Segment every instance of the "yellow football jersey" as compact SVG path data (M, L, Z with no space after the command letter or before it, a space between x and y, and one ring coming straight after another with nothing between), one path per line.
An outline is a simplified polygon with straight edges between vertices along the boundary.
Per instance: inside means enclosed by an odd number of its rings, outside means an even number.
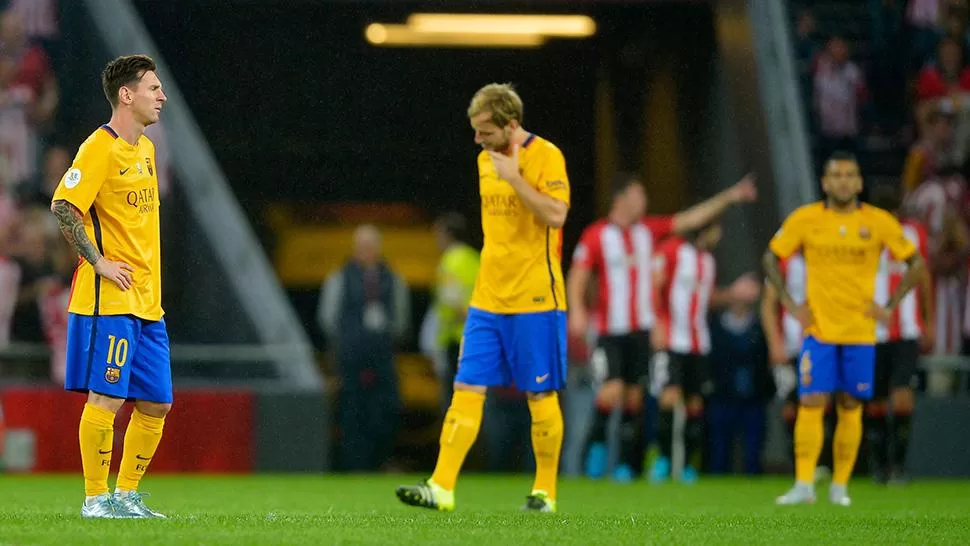
M487 152L483 151L478 157L482 223L484 238L480 267L470 306L485 311L495 313L524 313L567 309L561 264L562 230L546 226L522 203L510 184L499 178ZM570 192L564 157L556 145L531 134L519 149L519 159L521 175L539 192L570 205Z
M787 218L770 243L770 250L783 260L798 250L802 250L806 267L806 302L815 317L815 324L805 332L821 342L833 344L873 344L876 340L876 321L865 315L873 303L878 266L883 248L887 248L896 260L905 261L916 252L915 246L905 237L903 229L898 220L886 211L864 204L849 213L837 213L821 202L800 207Z
M105 124L87 138L80 147L71 167L63 177L54 194L53 201L64 200L81 210L86 233L105 258L126 263L132 266L133 287L124 292L114 284L96 275L92 265L82 258L74 275L68 312L84 315L132 315L148 320L162 319L159 214L159 199L154 146L143 134L134 146L121 138Z

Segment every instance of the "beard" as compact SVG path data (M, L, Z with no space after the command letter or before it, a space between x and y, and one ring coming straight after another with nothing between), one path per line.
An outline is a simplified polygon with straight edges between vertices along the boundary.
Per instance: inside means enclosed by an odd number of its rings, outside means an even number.
M498 152L505 152L509 150L510 146L510 141L507 139L502 142L494 145L488 144L485 145L484 148L489 151Z
M833 204L839 207L846 207L850 205L857 199L858 195L854 194L846 198L843 198L832 194L827 197Z

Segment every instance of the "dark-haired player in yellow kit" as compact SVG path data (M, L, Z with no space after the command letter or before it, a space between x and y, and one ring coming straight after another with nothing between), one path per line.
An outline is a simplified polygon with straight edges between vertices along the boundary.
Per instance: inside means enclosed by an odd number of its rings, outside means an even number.
M814 473L824 439L823 416L828 397L836 393L838 421L833 440L833 472L829 501L843 507L851 504L847 489L862 438L862 401L872 398L875 362L876 320L888 321L892 311L912 287L920 281L924 265L919 253L905 235L901 225L889 212L858 202L863 183L857 160L850 154L836 153L827 161L823 178L824 201L803 206L791 213L772 240L764 258L765 275L779 295L782 303L804 326L805 337L798 365L800 402L794 431L796 484L775 501L785 505L815 502ZM874 302L876 278L881 254L885 247L896 260L908 263L907 272L884 308ZM806 266L806 303L797 305L788 293L778 262L801 250Z
M80 515L92 518L166 517L146 507L137 487L156 451L172 401L169 343L161 305L159 202L154 146L144 134L145 127L157 121L166 98L157 75L155 63L145 55L120 57L109 63L102 74L102 86L113 112L110 119L85 140L54 194L51 209L64 235L81 257L72 283L68 324L66 389L88 394L80 421L79 440L86 495ZM125 436L123 452L115 491L112 495L108 487L115 415L127 399L135 404Z
M531 494L527 496L526 510L555 513L557 476L564 424L556 391L566 386L566 305L561 264L561 230L568 212L570 193L564 157L554 144L522 128L523 103L510 85L490 84L477 91L467 111L477 142L483 149L478 158L479 180L484 238L480 267L463 332L454 394L441 431L438 461L430 479L418 485L398 487L397 496L405 504L439 510L454 510L454 491L460 468L480 429L487 387L513 386L527 393L532 422L532 440L536 463L536 475Z

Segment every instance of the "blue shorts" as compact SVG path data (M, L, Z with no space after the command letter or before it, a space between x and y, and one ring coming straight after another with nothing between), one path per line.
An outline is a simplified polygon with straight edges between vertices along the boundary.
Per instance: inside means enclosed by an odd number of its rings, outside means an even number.
M169 340L164 320L150 321L129 315L89 316L71 313L68 318L65 390L81 392L93 392L117 398L170 404L173 400Z
M465 323L456 378L456 382L477 386L515 386L522 392L542 392L560 390L566 386L567 355L566 350L566 312L555 311L515 314L495 314L471 308Z
M804 341L798 368L799 378L799 395L828 394L835 392L843 392L857 399L868 400L872 398L874 386L875 368L875 345L828 344L819 342L814 337L808 336Z

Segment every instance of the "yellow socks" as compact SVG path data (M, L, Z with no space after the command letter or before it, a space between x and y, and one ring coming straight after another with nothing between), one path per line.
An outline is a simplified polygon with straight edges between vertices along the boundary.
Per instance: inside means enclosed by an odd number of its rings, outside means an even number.
M862 423L862 409L861 405L851 409L837 408L838 420L833 439L833 475L832 480L833 484L846 485L852 474L861 442L863 430Z
M115 414L109 410L91 404L86 402L79 425L79 440L86 496L95 496L110 492L108 486L113 440L113 429Z
M460 469L468 452L474 443L481 425L485 395L475 392L458 390L454 393L451 404L446 414L440 437L440 450L436 466L431 478L433 482L445 490L454 491Z
M123 491L136 491L139 483L155 453L161 438L165 419L146 415L134 409L125 435L124 448L117 484L117 489Z
M458 474L468 452L474 443L481 424L485 395L468 391L456 391L446 415L440 438L440 450L437 463L430 481L448 491L454 491ZM532 437L537 469L533 491L543 491L551 501L555 501L558 469L564 429L562 415L557 394L553 393L540 400L530 400L529 405L532 421Z
M795 471L796 482L807 484L813 484L817 462L824 442L824 428L823 424L824 412L824 407L814 407L802 405L798 408L794 431Z
M558 471L564 429L563 420L557 393L553 393L539 400L528 400L529 407L532 419L532 441L536 463L536 476L532 492L540 491L545 492L549 500L555 501Z

